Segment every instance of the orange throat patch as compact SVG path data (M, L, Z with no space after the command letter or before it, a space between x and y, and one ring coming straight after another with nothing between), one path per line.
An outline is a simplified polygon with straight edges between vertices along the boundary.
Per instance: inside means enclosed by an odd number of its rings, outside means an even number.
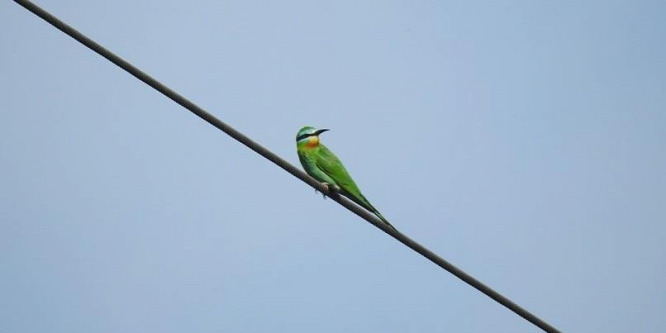
M307 143L304 145L309 148L314 148L318 146L319 144L319 140L317 136L311 136L310 138L309 136Z

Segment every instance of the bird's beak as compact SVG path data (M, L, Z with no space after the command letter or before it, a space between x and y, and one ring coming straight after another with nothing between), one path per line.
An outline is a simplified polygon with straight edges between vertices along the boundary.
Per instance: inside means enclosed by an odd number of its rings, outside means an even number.
M320 129L314 132L316 133L314 134L319 135L324 132L329 131L329 129Z

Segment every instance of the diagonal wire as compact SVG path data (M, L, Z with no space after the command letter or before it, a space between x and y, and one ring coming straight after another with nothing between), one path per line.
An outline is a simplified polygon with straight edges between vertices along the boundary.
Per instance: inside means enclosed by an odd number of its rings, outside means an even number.
M321 192L325 193L334 200L349 210L431 261L528 321L547 332L560 332L557 329L476 279L400 232L389 227L367 211L356 205L351 201L334 193L328 193L327 187L323 185L302 171L227 124L218 119L195 104L97 43L33 3L26 0L13 0L17 3L92 50L158 91L212 125L301 180Z

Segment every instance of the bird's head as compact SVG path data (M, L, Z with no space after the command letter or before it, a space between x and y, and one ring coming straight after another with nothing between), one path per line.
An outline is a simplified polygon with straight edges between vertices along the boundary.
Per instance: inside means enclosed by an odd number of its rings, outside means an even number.
M319 135L324 132L328 131L328 129L317 129L311 126L305 126L298 131L296 138L297 145L301 146L301 145L312 148L319 145Z

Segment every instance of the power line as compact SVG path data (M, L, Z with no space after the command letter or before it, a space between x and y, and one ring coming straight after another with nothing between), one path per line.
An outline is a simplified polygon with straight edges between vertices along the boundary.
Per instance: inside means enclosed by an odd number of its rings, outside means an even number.
M13 0L17 3L55 27L158 91L233 138L322 193L326 193L331 198L349 210L367 221L439 266L538 327L547 332L559 332L557 329L476 279L400 232L389 227L369 212L356 205L351 201L334 193L328 193L327 188L316 180L251 139L215 117L195 104L97 43L33 3L25 0Z

